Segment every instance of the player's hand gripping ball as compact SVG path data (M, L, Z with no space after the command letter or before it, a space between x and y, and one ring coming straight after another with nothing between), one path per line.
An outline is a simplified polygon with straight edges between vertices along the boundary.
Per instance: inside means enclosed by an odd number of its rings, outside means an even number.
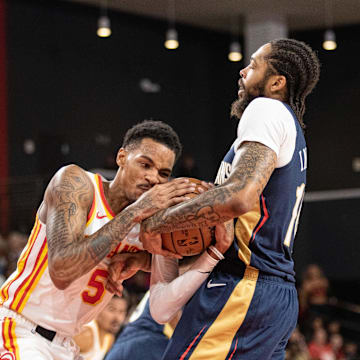
M200 227L198 228L176 231L169 233L165 233L161 234L162 240L162 244L163 248L183 256L191 256L199 254L203 252L210 245L215 243L215 227ZM191 198L198 196L201 192L199 188L206 190L201 184L201 180L193 178L188 179L196 185L195 192L185 195Z

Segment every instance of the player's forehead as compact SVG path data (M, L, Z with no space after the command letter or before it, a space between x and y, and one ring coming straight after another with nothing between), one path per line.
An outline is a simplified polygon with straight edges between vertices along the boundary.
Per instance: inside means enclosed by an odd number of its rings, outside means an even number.
M166 167L170 169L173 167L175 160L175 152L165 145L151 138L145 138L133 148L129 151L132 153L133 157L138 159L140 158L145 159L157 165L162 167Z
M117 297L113 297L110 303L111 303L111 305L118 308L122 308L127 306L127 300L124 298Z
M259 65L265 64L266 62L266 57L270 54L271 50L271 45L270 43L266 43L260 47L252 54L251 59L253 61Z
M113 297L107 306L107 309L111 311L116 310L123 310L127 308L127 303L126 299L117 297Z

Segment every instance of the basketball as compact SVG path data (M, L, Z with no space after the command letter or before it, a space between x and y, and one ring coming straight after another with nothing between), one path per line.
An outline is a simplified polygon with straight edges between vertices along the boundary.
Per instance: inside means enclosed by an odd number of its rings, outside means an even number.
M161 234L163 248L183 256L191 256L199 254L203 252L210 245L215 243L215 227L202 227L196 228L176 231L169 233L165 233ZM194 193L186 195L191 198L195 197L200 193L199 188L201 188L201 181L197 179L193 178L189 178L190 181L196 184L196 188Z

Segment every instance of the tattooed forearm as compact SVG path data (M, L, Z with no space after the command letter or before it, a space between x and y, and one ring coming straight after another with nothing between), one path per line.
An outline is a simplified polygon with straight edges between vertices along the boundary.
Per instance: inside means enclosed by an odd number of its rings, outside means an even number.
M223 207L223 202L220 200L225 196L221 191L221 196L214 191L219 189L215 188L208 191L191 200L159 212L144 221L143 223L145 231L148 231L156 233L164 233L182 229L188 229L196 227L212 226L218 223L222 223L232 218L231 216L227 215L225 211L221 211Z
M239 150L239 154L235 158L231 175L223 184L204 193L193 199L157 213L143 222L144 230L156 233L169 232L176 230L204 226L212 226L234 218L251 209L255 204L267 183L276 165L276 153L264 145L254 142L249 142L243 144ZM251 200L249 201L249 191Z
M93 189L91 181L81 169L73 166L66 169L61 179L55 178L46 195L48 210L46 219L48 248L49 268L52 277L60 286L64 288L73 281L92 269L113 250L134 226L136 217L136 206L129 206L98 231L90 236L84 236L88 212L93 200Z
M122 215L135 217L134 213L126 209L111 221L100 229L99 231L88 237L78 236L78 239L70 232L66 230L64 217L59 214L58 219L58 224L62 221L62 226L57 228L56 236L52 240L52 251L54 262L53 271L57 273L55 276L68 281L68 283L86 273L92 269L113 250L128 233L134 225L134 222L124 220ZM67 240L71 238L71 243ZM128 212L133 213L129 216Z
M87 246L88 252L92 259L95 263L95 266L99 262L115 248L124 237L128 234L131 229L135 224L136 212L135 208L129 207L125 209L112 220L91 236L87 238Z

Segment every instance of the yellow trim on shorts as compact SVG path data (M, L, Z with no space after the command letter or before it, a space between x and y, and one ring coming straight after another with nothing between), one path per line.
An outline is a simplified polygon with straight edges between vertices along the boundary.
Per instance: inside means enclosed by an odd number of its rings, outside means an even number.
M5 317L3 320L3 327L2 331L3 331L4 344L4 348L15 356L15 360L20 360L19 348L17 342L15 331L16 323L14 319L13 318Z
M228 300L219 314L216 319L203 336L188 360L224 360L229 352L233 340L236 334L243 322L247 313L255 291L259 271L256 269L251 267L247 267L243 278L234 289Z

